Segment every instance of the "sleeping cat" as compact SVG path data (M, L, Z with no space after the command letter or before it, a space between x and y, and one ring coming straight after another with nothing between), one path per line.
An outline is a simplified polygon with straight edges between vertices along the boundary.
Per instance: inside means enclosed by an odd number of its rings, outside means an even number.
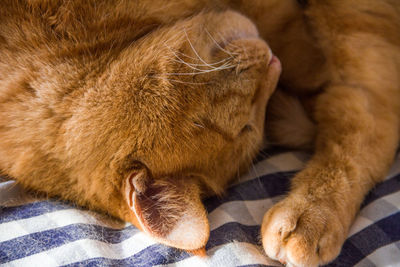
M144 1L62 1L12 1L2 4L0 26L0 169L27 188L63 198L130 222L163 243L183 249L192 250L203 247L208 239L209 228L205 210L200 200L205 193L221 193L230 179L247 168L262 142L266 102L276 86L280 72L280 65L265 42L261 40L253 23L242 15L216 7L206 11L205 3L193 1L156 2ZM182 231L191 233L182 238Z
M213 193L220 194L232 178L246 171L263 140L266 104L274 91L281 71L280 58L283 68L279 88L268 103L267 134L272 142L289 146L313 148L314 155L304 170L295 176L288 196L266 213L261 230L263 245L268 256L291 266L317 266L333 260L338 254L364 195L383 178L394 157L399 138L400 98L398 74L400 66L400 4L395 0L362 0L350 3L344 0L307 1L281 0L228 1L186 0L162 1L67 1L5 0L0 10L0 170L27 188L66 199L130 222L162 243L187 250L200 250L208 240L209 228L201 197Z

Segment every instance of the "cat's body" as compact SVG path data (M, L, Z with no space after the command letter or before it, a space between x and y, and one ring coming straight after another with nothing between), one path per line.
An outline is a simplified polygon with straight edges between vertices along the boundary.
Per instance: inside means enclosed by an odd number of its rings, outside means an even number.
M385 174L394 156L399 139L400 99L400 5L394 0L377 1L367 0L349 2L342 0L311 1L303 6L293 0L247 1L174 1L149 1L65 1L8 1L0 9L0 169L28 188L64 198L131 222L163 243L190 250L202 247L208 239L208 224L200 196L209 192L219 193L236 174L245 170L262 141L265 105L276 84L280 71L280 66L249 20L235 12L225 10L231 8L250 17L283 65L281 84L286 93L277 93L271 100L267 129L272 140L285 145L314 147L315 153L307 167L294 178L289 196L266 213L262 227L263 244L268 256L296 266L312 266L328 262L338 254L363 197ZM280 112L290 98L287 93L299 96L312 122L304 119L306 131L293 132L296 128L286 122L290 113ZM190 229L188 236L182 239L178 233Z

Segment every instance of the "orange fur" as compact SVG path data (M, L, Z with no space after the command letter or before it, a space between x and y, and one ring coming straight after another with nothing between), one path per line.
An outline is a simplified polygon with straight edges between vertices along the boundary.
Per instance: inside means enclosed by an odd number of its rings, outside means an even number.
M314 155L304 170L294 177L291 190L287 197L266 213L262 226L262 240L267 255L293 266L317 266L331 261L338 253L365 194L383 178L392 161L399 140L400 96L400 48L400 6L396 0L363 0L350 2L345 0L305 1L286 0L222 1L192 0L154 1L119 1L117 5L110 1L18 1L3 3L0 11L0 169L28 188L64 198L131 222L168 244L190 250L202 248L208 237L208 225L199 198L208 192L221 193L229 180L246 169L263 138L265 104L275 87L280 70L278 63L268 65L273 59L269 45L282 62L283 70L280 82L282 92L274 95L267 116L267 131L273 142L294 146L312 147ZM193 203L201 223L197 229L201 233L182 245L166 237L187 213L182 203ZM144 214L146 205L139 201L150 196L158 203L167 203L156 222L152 213ZM294 125L291 114L301 115L301 123ZM292 104L296 110L286 113L281 112L283 103L288 109ZM183 193L175 187L187 184L187 191Z
M174 1L167 4L145 1L66 1L20 1L3 2L0 12L0 137L0 169L27 188L63 198L133 223L163 243L193 251L204 246L209 234L208 224L200 198L205 192L221 193L230 179L246 169L262 141L266 102L275 88L281 70L278 62L268 65L273 58L268 46L259 36L254 24L242 15L202 1ZM192 238L179 240L176 229L187 227ZM197 218L191 221L187 214Z
M297 5L296 1L257 1L251 6L244 1L239 1L239 8L255 20L261 34L269 43L282 62L283 69L281 85L286 92L296 96L303 104L310 120L304 120L298 136L294 134L293 119L286 118L298 108L298 104L293 105L293 110L284 114L280 108L286 108L285 100L272 98L267 116L267 127L277 125L277 128L267 128L268 136L274 137L273 142L288 145L304 146L312 144L314 154L304 170L293 177L291 189L287 197L266 213L262 226L262 237L264 248L268 256L286 263L290 266L315 266L327 263L338 255L363 198L375 184L383 179L393 160L399 142L400 122L400 63L400 5L398 1L390 0L379 1L367 0L358 1L330 0L323 1L309 0L306 6ZM269 3L276 11L271 18L265 14ZM288 128L293 134L287 134ZM315 136L311 142L309 136ZM281 99L283 94L276 94ZM315 128L309 122L314 122Z

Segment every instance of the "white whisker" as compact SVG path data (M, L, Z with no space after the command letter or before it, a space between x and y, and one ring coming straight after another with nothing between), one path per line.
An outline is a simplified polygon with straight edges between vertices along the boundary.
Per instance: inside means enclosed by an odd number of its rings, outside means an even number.
M196 56L200 59L199 60L211 68L213 67L209 65L206 61L202 59L194 47L188 36L187 31L186 33L186 29L185 28L184 32L188 42Z
M211 65L216 65L220 64L225 63L231 59L227 58L226 59L213 63L208 64ZM209 65L202 64L198 64L185 62L188 64L192 66L200 67L204 67ZM182 62L178 60L177 60L176 62ZM181 59L180 57L179 59Z
M224 67L225 67L225 64L215 67L211 65L214 65L226 62L228 59L221 60L221 61L210 64L205 65L201 64L195 64L186 62L181 58L177 55L177 54L172 48L165 44L164 44L174 55L174 56L178 59L173 61L180 63L181 63L185 65L194 70L201 71L199 72L205 71L209 71L206 69L196 68L199 67L206 67L206 66L210 67L214 70L219 70Z
M177 53L187 58L194 60L194 61L198 61L198 59L190 56L184 53L177 50L176 53Z
M231 58L233 59L234 57L234 55L230 52L222 47L220 45L211 34L206 27L205 30L208 35L218 48L222 51L228 54L230 57ZM220 37L222 36L219 33Z
M200 128L204 128L202 129L206 128L202 125L198 123L194 123L194 125Z
M218 71L234 68L237 66L235 65L226 65L228 66L224 66L221 68L209 70L199 71L200 72L184 73L164 73L164 75L175 76L193 76L195 75L208 73Z
M163 77L155 76L152 77L154 78L164 80L166 81L178 83L192 85L206 85L210 83L193 82L189 82L177 80Z

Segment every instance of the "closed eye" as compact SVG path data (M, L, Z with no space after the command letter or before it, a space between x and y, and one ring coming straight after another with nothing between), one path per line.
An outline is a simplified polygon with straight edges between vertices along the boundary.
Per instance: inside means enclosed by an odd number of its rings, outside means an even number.
M252 125L248 124L246 124L242 129L239 134L239 136L244 134L248 132L250 132L254 130L254 127Z

